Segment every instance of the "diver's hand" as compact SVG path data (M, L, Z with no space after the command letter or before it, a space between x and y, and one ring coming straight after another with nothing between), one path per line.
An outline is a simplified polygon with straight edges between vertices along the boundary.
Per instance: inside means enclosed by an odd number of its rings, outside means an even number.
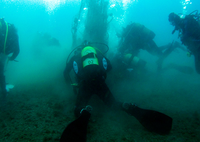
M8 61L13 61L18 62L18 61L10 57L8 57Z

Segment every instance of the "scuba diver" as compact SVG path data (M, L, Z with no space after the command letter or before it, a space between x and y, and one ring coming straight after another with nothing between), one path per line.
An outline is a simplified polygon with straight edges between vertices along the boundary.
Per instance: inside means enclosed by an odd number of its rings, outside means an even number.
M17 31L14 25L6 22L2 17L0 20L0 85L3 96L5 97L7 93L6 87L6 83L4 73L4 67L6 63L6 58L7 60L8 61L15 61L15 59L18 55L20 50L19 47L19 43ZM8 55L13 54L10 56Z
M34 46L39 46L37 45L50 47L51 46L60 47L60 43L59 40L54 37L53 37L48 33L37 32L36 35L34 43Z
M178 15L172 12L171 14L170 12L168 19L170 23L174 26L175 26L174 31L173 29L172 34L176 33L175 32L175 31L179 31L179 37L183 44L188 48L189 52L189 56L194 55L195 61L195 67L198 74L200 74L200 20L200 15L198 12L198 10L196 10L194 11L188 15L187 15L183 18L182 18Z
M142 109L131 103L126 103L118 102L114 97L105 82L107 74L112 68L110 62L104 55L106 52L104 54L97 48L94 46L98 43L90 43L85 40L83 44L73 49L69 55L67 59L66 67L64 71L64 76L66 81L68 85L73 85L73 87L78 87L78 94L76 91L77 98L75 106L74 113L77 119L70 123L63 132L60 141L62 142L66 141L77 142L75 141L85 142L87 133L87 124L88 124L92 108L93 107L87 104L92 95L96 94L108 106L112 108L118 108L123 110L129 114L133 116L148 130L152 132L155 132L159 134L167 134L171 130L172 124L172 118L162 113L152 110ZM71 78L69 73L72 69L76 76L76 79L78 83L76 86L72 83ZM73 51L74 54L69 61L69 58L72 53ZM105 45L109 50L108 46L102 43L101 45Z
M147 28L143 25L138 23L131 23L129 26L128 24L126 28L123 28L123 30L121 34L117 33L117 36L122 39L120 39L119 48L119 52L124 53L127 49L132 50L133 53L136 54L139 52L139 49L143 49L148 51L150 53L154 55L161 56L162 52L157 46L153 39L155 37L155 33Z
M146 68L145 70L145 66L147 62L142 59L141 59L137 56L141 49L145 50L151 54L156 56L159 58L157 62L158 66L158 71L162 70L161 69L162 63L167 56L176 48L178 47L182 49L183 49L181 45L177 41L172 44L168 44L160 47L158 47L154 41L155 33L147 28L143 25L138 23L130 23L125 29L124 27L122 33L117 33L117 35L120 39L118 51L114 59L113 60L113 66L116 67L115 71L119 70L124 73L124 70L128 70L129 73L131 69L131 75L134 74L136 75L133 77L137 77L140 73L143 76L148 74Z
M31 50L32 50L34 57L35 55L37 59L39 59L45 54L47 50L51 50L52 49L61 47L60 43L58 39L50 35L49 33L45 32L46 33L40 32L36 32L36 34L33 39L32 44Z
M77 48L75 54L66 65L66 67L64 73L65 80L69 82L70 80L69 75L68 75L72 68L77 76L77 80L79 89L77 98L76 105L74 112L77 118L80 114L81 109L86 106L90 98L93 94L97 94L108 106L111 106L115 101L114 97L105 83L106 77L106 73L112 69L110 62L98 49L91 46L89 42L88 44L85 40L84 44Z

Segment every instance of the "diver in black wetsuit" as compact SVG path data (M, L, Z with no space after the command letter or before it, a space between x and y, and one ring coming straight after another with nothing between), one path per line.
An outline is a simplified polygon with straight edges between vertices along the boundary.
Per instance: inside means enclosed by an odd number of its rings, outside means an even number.
M73 56L68 63L68 60L67 61L66 67L64 71L64 76L66 81L69 86L70 80L69 72L73 69L76 75L78 83L78 88L77 99L75 107L74 113L77 119L72 122L67 126L62 135L60 141L63 142L68 141L75 142L79 141L84 142L86 141L87 129L87 125L90 117L90 113L93 107L87 105L88 102L92 95L95 94L99 96L99 98L103 100L105 104L116 109L121 109L133 116L137 118L139 121L147 130L152 131L158 133L167 133L171 130L172 122L172 118L164 114L152 110L148 110L142 109L131 103L124 103L116 101L115 99L105 82L106 77L106 73L112 69L110 62L98 49L94 47L90 44L86 44L86 42L82 45L77 47L72 51L76 50Z
M155 33L147 28L143 25L138 23L131 23L130 25L126 25L128 26L122 30L124 31L120 34L117 34L121 39L119 47L119 52L124 53L127 49L131 49L133 53L137 55L137 54L141 48L142 49L147 50L148 52L154 55L160 56L162 55L162 51L161 51L153 40L155 36Z
M143 60L138 57L138 53L139 53L141 49L145 50L151 54L156 56L160 59L157 61L158 67L158 71L160 71L163 60L177 47L182 48L182 46L177 41L172 44L168 44L160 47L158 47L154 40L155 34L155 33L147 28L143 25L138 23L131 23L124 28L121 34L117 33L117 35L120 39L119 47L118 49L118 53L116 54L116 58L114 58L114 64L113 66L117 68L120 66L120 70L124 69L125 68L133 68L137 75L137 72L142 72L146 73L145 64L146 66L146 61ZM117 67L115 64L116 61ZM122 63L121 64L121 65L118 64Z
M10 54L12 54L12 56L7 58L9 59L7 60L13 61L18 55L20 50L19 47L19 43L18 38L17 31L13 24L7 23L4 19L0 19L0 53L1 57L6 56ZM4 73L4 66L5 62L2 57L0 61L0 85L3 96L7 95L6 84Z
M61 46L59 40L54 37L53 37L48 33L37 32L35 40L34 46L40 46L40 47L44 46L51 47L51 46L60 47Z
M185 16L185 18L179 18L181 17L174 13L170 13L168 19L170 23L174 26L175 26L175 28L172 32L173 35L175 31L179 31L179 36L182 42L189 50L192 55L194 55L195 61L195 67L198 74L200 74L200 25L199 21L200 19L200 15L197 10ZM195 14L193 13L195 12Z
M97 94L105 103L106 105L111 106L115 103L115 99L107 86L105 82L106 78L106 73L111 70L111 66L110 61L97 50L93 47L88 45L82 48L78 51L76 53L70 60L71 61L67 62L66 67L64 72L64 76L67 82L69 82L69 80L68 73L73 69L76 75L78 83L79 89L76 104L74 113L77 118L80 114L81 109L85 107L93 94Z

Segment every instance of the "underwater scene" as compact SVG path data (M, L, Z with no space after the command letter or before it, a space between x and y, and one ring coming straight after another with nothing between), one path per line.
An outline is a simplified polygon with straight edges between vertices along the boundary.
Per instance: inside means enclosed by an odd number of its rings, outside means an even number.
M159 0L0 0L0 142L200 142L200 36L200 0L169 0L165 1Z

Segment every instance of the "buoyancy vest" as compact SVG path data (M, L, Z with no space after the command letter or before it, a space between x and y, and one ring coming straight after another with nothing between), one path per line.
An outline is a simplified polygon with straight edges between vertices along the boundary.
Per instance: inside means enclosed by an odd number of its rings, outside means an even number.
M83 80L89 80L101 77L102 76L106 77L106 72L108 68L108 64L107 59L103 56L101 54L97 55L97 51L93 47L89 46L87 46L82 49L81 54L77 55L76 56L73 61L73 69L78 79Z

